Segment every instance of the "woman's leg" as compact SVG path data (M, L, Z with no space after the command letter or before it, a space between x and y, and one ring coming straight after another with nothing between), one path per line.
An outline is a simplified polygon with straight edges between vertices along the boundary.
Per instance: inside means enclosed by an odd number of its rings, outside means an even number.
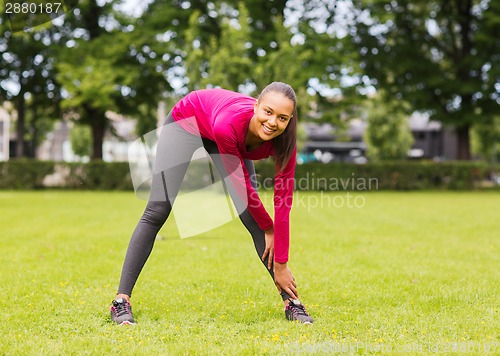
M165 222L169 215L194 151L202 145L201 138L191 135L178 126L170 117L162 128L158 144L150 196L144 212L135 229L130 240L123 266L117 296L129 299L137 279L151 252L158 232Z
M120 283L117 292L117 296L125 295L130 298L133 289L141 271L152 250L157 234L165 222L169 215L171 210L171 205L168 200L160 201L149 200L147 204L145 210L138 223L131 237L122 269ZM160 176L157 180L161 180Z
M297 300L292 300L290 296L283 290L280 295L285 303L285 317L291 321L297 321L302 323L309 324L314 322L313 318L308 314L304 306ZM247 209L240 216L240 218L243 223L251 233L253 238L254 244L261 260L265 247L265 234L257 225L255 221L248 211ZM252 161L245 161L245 165L250 176L253 187L257 192L255 168ZM274 282L273 267L269 271ZM267 269L267 257L264 262Z
M245 209L239 216L240 220L251 235L254 243L254 245L260 260L262 261L262 257L264 253L266 245L265 240L265 233L260 228L250 213L248 209ZM216 144L209 141L204 140L205 148L209 154L223 180L228 176L228 174L218 150ZM257 192L257 187L256 174L253 161L249 160L245 160L244 162L250 178L253 187ZM241 198L235 196L235 189L227 189L232 192L231 197L238 211L241 209L237 208L242 206ZM274 268L268 269L268 257L267 256L263 262L270 275L274 283ZM284 290L281 294L283 300L285 301L291 298ZM229 178L224 181L228 182Z

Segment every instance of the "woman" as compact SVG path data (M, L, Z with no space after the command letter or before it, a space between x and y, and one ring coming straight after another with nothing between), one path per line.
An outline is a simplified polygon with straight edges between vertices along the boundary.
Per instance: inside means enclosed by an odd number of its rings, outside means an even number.
M264 89L257 99L222 89L208 89L191 92L174 106L159 137L151 191L146 208L130 240L116 297L111 306L111 319L118 324L134 324L130 301L133 287L152 249L157 234L171 212L172 206L194 151L203 146L209 154L225 183L244 225L250 233L260 258L268 269L284 301L286 319L312 324L312 319L298 299L297 285L287 264L289 247L289 215L292 201L296 156L297 116L295 93L289 85L281 82L273 82ZM258 196L255 184L255 170L252 161L270 157L274 158L276 166L274 196L275 222L271 219Z

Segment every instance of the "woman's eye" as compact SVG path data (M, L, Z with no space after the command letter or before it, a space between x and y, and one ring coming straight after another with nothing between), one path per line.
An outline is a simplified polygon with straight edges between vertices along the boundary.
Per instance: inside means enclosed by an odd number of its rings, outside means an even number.
M269 115L272 113L268 110L265 110L265 113Z

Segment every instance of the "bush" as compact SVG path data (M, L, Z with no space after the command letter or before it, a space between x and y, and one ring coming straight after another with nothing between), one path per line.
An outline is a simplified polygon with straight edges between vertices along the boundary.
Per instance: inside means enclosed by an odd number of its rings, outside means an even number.
M19 160L13 160L6 162L0 162L0 189L37 189L45 187L43 183L45 177L54 171L54 162L36 161L24 159Z
M110 163L101 161L94 161L87 163L73 163L29 160L12 160L7 162L0 162L0 189L25 189L56 188L79 189L106 190L128 190L132 189L132 184L129 171L129 166L127 162L114 162Z
M407 190L440 189L467 190L480 188L481 182L489 179L500 171L500 167L492 166L479 162L441 162L402 161L404 162L384 162L361 165L343 163L333 164L310 163L296 166L296 190ZM0 189L33 189L50 188L104 190L133 190L128 162L114 162L92 161L88 163L73 163L26 160L13 160L6 162L0 162ZM207 184L206 180L207 170L206 164L194 164L189 170L184 185L192 189L201 188ZM273 189L274 165L271 161L255 162L259 187L266 189Z
M86 164L76 163L67 164L70 169L70 173L67 181L64 187L76 189L103 190L128 190L133 189L129 168L129 164L126 162L114 162L92 161Z

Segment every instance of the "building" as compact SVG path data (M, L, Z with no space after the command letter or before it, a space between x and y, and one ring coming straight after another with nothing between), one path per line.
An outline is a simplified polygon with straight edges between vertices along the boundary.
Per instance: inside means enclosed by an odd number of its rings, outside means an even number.
M453 129L448 127L443 126L440 122L431 121L427 115L415 113L409 119L410 126L414 139L414 143L409 155L412 158L420 158L438 160L452 160L457 159L457 151L458 143L456 135Z
M113 135L109 129L105 135L103 145L103 161L128 161L128 150L132 142L137 139L135 132L135 120L123 116L112 112L107 112L106 115L109 120L112 127ZM46 139L37 149L36 154L36 158L42 160L65 161L69 162L78 161L87 161L90 157L79 157L75 155L71 147L71 142L70 137L72 128L75 124L71 121L67 120L60 120L54 125L54 130L47 135Z
M10 122L11 118L8 112L7 103L4 103L4 105L0 106L0 161L7 161L10 156Z
M310 122L303 124L307 137L302 153L298 159L303 162L312 161L320 161L325 163L334 162L344 162L363 163L367 162L366 154L367 146L363 139L364 132L367 126L367 122L360 119L349 120L347 131L341 134L337 133L333 125L326 123L321 124ZM441 123L430 120L428 115L414 113L409 119L409 125L414 138L414 142L408 154L408 158L417 159L446 160L457 160L457 138L452 128L444 127Z

